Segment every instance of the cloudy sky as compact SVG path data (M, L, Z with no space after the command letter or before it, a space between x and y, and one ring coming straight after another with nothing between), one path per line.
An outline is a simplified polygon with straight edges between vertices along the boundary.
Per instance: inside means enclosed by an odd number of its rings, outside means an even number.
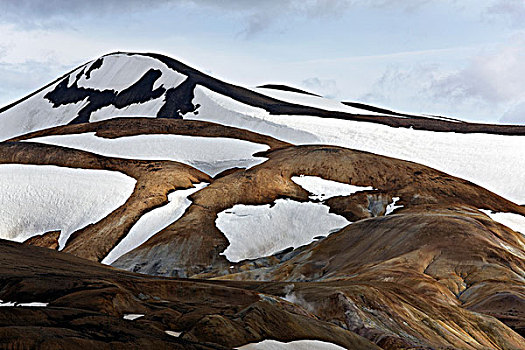
M33 91L74 67L107 53L115 51L160 52L180 60L226 81L251 86L267 83L285 83L343 101L359 101L402 111L444 115L470 120L525 124L525 0L220 0L98 0L82 1L60 0L0 0L0 105L4 105Z

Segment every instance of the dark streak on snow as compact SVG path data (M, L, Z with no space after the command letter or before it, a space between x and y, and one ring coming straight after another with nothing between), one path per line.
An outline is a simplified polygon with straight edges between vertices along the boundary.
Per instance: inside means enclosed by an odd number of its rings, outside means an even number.
M153 99L156 99L162 96L167 91L162 85L153 91L153 84L162 76L161 70L151 69L143 75L136 83L126 89L121 91L117 96L114 104L117 108L121 109L129 105L139 103L143 103Z
M93 71L98 69L102 66L103 60L103 58L99 58L92 64L86 72L86 80L89 80Z
M162 74L159 70L151 69L138 80L134 84L118 93L114 90L100 90L78 86L78 81L83 74L84 70L77 74L75 82L70 86L68 86L69 77L67 77L58 84L53 91L48 92L44 97L52 103L54 108L71 103L76 103L87 99L87 105L82 108L78 113L77 117L72 120L69 124L75 124L89 122L90 117L93 112L101 108L112 105L119 109L121 109L132 104L143 103L161 97L166 90L163 86L153 90L153 86L155 82Z
M79 111L77 117L72 120L70 124L89 122L90 114L98 109L112 104L116 96L116 92L113 90L104 90L102 91L90 88L78 87L76 80L70 87L67 86L69 78L66 78L56 86L54 90L48 93L43 97L49 100L53 104L53 108L72 103L76 103L87 99L88 104Z
M186 80L177 87L168 89L165 96L164 104L158 112L156 117L163 118L173 118L182 119L183 115L190 112L197 113L196 111L201 105L194 105L192 101L194 98L194 91L196 84L190 75Z
M271 89L285 91L303 94L319 97L323 97L320 95L303 90L293 87L281 84L267 84L258 86L256 87L260 88Z

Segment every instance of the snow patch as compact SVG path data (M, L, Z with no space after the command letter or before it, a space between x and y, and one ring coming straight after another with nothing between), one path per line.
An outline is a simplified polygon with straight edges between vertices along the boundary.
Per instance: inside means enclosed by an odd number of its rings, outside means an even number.
M97 222L125 203L134 190L136 180L119 172L103 170L77 169L45 165L3 164L0 168L0 238L21 242L33 236L50 231L61 230L61 235L59 241L61 249L71 233L92 223Z
M125 314L123 317L123 319L130 320L134 320L140 318L144 316L144 314Z
M110 265L121 256L141 245L154 235L180 218L191 204L191 202L187 197L208 185L207 183L201 183L192 188L173 192L168 195L169 203L161 207L155 209L147 213L140 218L131 229L127 235L121 240L117 246L113 248L107 256L103 259L102 263Z
M91 152L106 156L146 160L169 160L181 162L192 166L212 176L232 167L251 167L267 160L262 157L253 157L252 154L268 150L268 145L237 139L218 137L210 137L164 134L153 134L129 136L113 139L107 139L95 136L94 132L89 133L62 135L54 135L35 138L27 141L69 147Z
M501 247L509 252L514 255L522 259L525 259L525 254L521 251L513 247L508 245L501 241L498 242ZM522 246L522 248L525 248L525 247Z
M365 187L352 185L331 180L327 180L320 177L299 175L301 176L295 176L290 179L307 191L314 194L310 196L311 199L323 201L336 196L348 196L361 191L375 190L370 186Z
M183 332L178 332L167 330L166 329L165 333L171 336L175 337L179 337L182 333Z
M0 300L0 307L47 307L49 303L37 302L22 303L12 302L4 302Z
M390 214L394 212L396 209L401 208L404 206L402 205L396 205L396 204L400 199L400 197L393 197L392 200L393 200L392 203L388 204L386 208L385 214L384 214L385 216Z
M308 244L314 241L314 237L328 234L351 223L343 217L329 212L329 207L320 203L302 203L287 199L277 199L273 205L246 205L238 204L217 214L216 225L231 243L222 254L231 262L238 262L245 259L254 259L274 254L288 247L297 247Z
M283 349L292 350L310 350L314 349L323 350L339 350L344 348L340 346L335 344L322 341L314 340L299 340L286 343L273 340L265 340L261 342L249 344L239 347L239 349L252 350L279 350Z
M489 210L479 209L482 212L488 216L493 220L508 227L517 232L521 233L525 235L525 217L521 215L513 213L499 212L493 212Z

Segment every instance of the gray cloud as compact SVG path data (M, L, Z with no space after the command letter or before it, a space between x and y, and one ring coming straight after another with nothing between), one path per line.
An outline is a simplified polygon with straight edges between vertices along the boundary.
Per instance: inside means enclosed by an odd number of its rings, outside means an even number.
M112 18L138 12L164 8L168 11L183 7L196 10L207 9L219 12L221 16L227 16L238 22L242 28L238 33L239 37L250 38L271 28L280 31L286 30L291 19L296 20L336 19L355 8L369 7L389 11L394 9L413 13L425 6L435 4L432 0L267 0L263 1L255 0L98 0L81 1L61 0L2 0L2 10L0 14L0 23L12 23L26 30L37 29L52 29L73 28L77 19L96 16L103 18ZM520 0L486 0L480 3L474 3L476 10L492 18L511 18L514 24L522 25L525 15L525 4ZM444 0L440 5L452 6L459 11L472 11L472 6L465 7L464 2L457 0Z
M124 2L120 0L100 0L80 1L58 0L4 0L2 3L2 10L3 16L27 16L35 18L50 17L72 14L88 14L92 13L97 14L101 12L113 11L117 12L132 12L146 8L157 7L161 6L167 3L173 3L176 1L166 0L127 0Z
M79 18L93 16L113 16L117 14L122 14L131 13L151 8L157 8L167 4L176 2L171 0L129 0L125 1L115 0L98 0L80 1L58 0L3 0L0 15L0 22L15 24L26 29L55 28L59 29L67 26Z
M467 67L454 73L440 79L434 81L431 88L436 97L448 97L457 100L472 98L478 98L489 103L502 103L513 102L525 97L525 65L522 64L525 57L525 39L517 39L511 46L504 47L490 53L475 56Z
M359 100L373 104L404 110L408 106L414 105L421 106L424 111L426 108L424 101L430 100L430 87L437 79L437 75L440 69L439 65L431 64L419 64L408 67L403 67L399 65L390 65L373 85L369 92L359 97Z
M263 1L237 0L126 0L96 0L82 1L60 0L3 0L0 15L0 22L16 24L27 29L40 28L58 28L67 26L74 22L70 18L76 18L94 16L105 16L110 17L165 7L173 9L182 6L196 9L206 8L219 11L225 15L238 18L245 27L241 32L242 35L248 37L261 32L277 23L284 24L291 18L307 19L326 18L335 18L343 16L345 12L355 7L395 8L409 10L414 10L429 3L430 0L287 0L267 0Z
M525 19L525 2L521 0L495 0L491 5L486 8L485 15L489 17L498 17L502 16L511 23L515 26L523 26Z

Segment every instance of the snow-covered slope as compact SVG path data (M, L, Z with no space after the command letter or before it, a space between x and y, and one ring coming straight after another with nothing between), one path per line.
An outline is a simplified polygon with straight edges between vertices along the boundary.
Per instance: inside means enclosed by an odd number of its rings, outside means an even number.
M104 57L86 64L76 69L68 75L57 80L41 91L34 95L4 111L0 111L0 140L4 140L14 136L32 131L69 123L83 113L88 117L86 121L93 121L106 119L118 116L148 116L155 117L163 104L164 85L172 87L178 86L186 77L181 74L169 69L161 62L144 56L128 56L124 54L116 54ZM122 102L118 103L116 97L120 93Z
M337 145L411 161L426 165L473 182L519 204L525 203L525 171L525 136L472 133L440 132L392 127L375 123L360 121L322 118L303 115L272 115L263 109L246 105L205 88L197 88L195 95L195 103L202 103L205 108L201 108L200 113L187 118L217 122L269 135L282 140L299 144L315 143ZM223 110L232 111L229 116L224 116Z
M71 233L87 225L98 221L105 217L114 210L125 203L133 191L136 180L119 172L100 170L74 169L62 167L39 165L2 164L0 168L0 238L21 242L33 236L55 230L61 230L59 242L62 248Z
M139 246L152 236L181 217L186 209L192 203L186 197L206 186L206 183L201 183L192 188L184 190L178 190L168 195L169 204L155 209L142 216L115 248L103 259L102 263L106 264L110 264L124 254Z
M489 210L485 210L481 209L480 211L487 215L493 220L502 224L508 227L517 232L519 232L525 235L525 217L518 214L513 213L497 212L494 213Z

